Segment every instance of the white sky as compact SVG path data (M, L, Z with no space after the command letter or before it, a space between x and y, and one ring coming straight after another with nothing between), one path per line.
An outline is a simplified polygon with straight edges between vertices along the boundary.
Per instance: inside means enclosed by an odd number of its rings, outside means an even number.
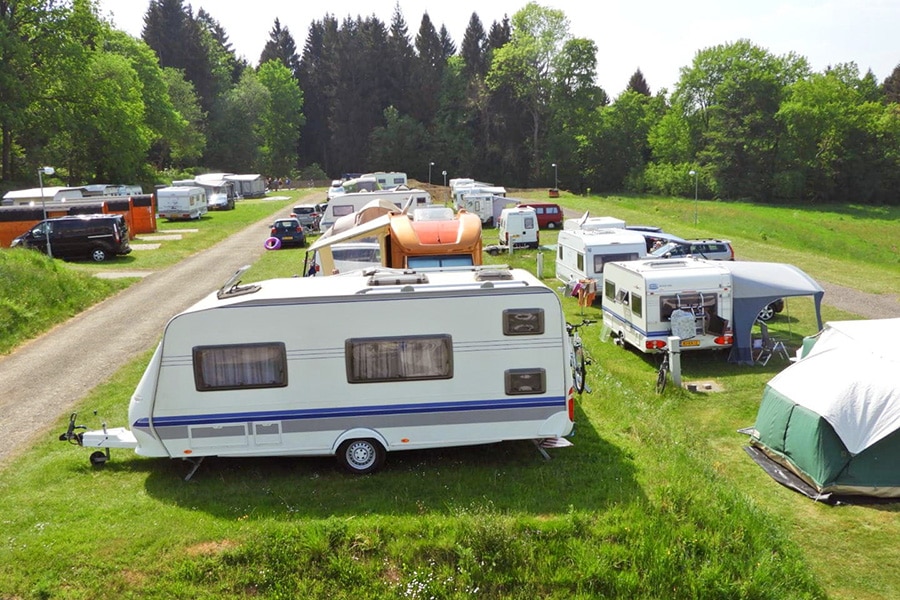
M777 55L793 52L807 58L815 72L838 63L856 62L862 74L871 69L880 83L900 62L900 44L896 44L897 26L900 22L900 2L894 0L709 0L540 0L540 6L562 10L570 22L571 35L593 39L598 47L598 82L612 98L622 93L634 71L639 67L654 94L664 87L671 92L683 66L688 67L699 50L745 38ZM330 14L338 19L374 16L389 26L396 6L400 7L412 40L418 31L423 14L427 12L437 31L444 24L458 49L472 13L477 13L486 32L494 21L499 21L525 7L527 0L491 0L487 2L432 0L332 0L321 6L314 2L275 0L188 0L195 13L202 7L224 27L236 52L255 66L276 18L289 29L301 53L310 24ZM102 12L119 28L139 38L149 0L99 0Z

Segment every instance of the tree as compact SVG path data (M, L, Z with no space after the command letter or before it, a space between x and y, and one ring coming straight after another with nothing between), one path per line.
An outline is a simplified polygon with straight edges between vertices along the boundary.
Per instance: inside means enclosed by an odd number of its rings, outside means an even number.
M884 96L886 101L900 104L900 63L893 70L889 76L884 80L883 85Z
M432 123L438 110L440 91L445 63L444 50L440 39L427 13L422 18L420 28L415 40L415 47L417 52L416 69L416 96L418 100L412 107L412 116L428 126Z
M639 93L648 97L652 96L649 86L645 79L643 74L639 68L632 75L626 88L627 91L633 91Z
M569 23L562 11L543 7L534 2L530 2L514 15L512 20L513 26L510 42L495 51L487 82L493 90L502 85L510 86L517 99L521 100L531 116L531 172L533 182L537 180L540 170L540 147L543 119L547 115L554 63L564 43L569 37Z
M295 42L287 27L282 28L279 19L276 18L268 40L265 45L259 59L260 66L270 60L277 60L290 70L293 77L299 78L300 69L296 46Z
M262 141L260 171L279 176L289 175L298 168L297 148L300 131L304 121L302 113L303 103L302 93L291 71L280 60L274 59L260 65L258 72L259 81L268 91L267 103L260 119L260 137Z
M180 168L197 165L206 144L206 138L202 131L205 118L192 84L185 79L182 72L176 69L168 68L162 70L162 74L172 106L186 125L156 142L157 168L161 169L169 166Z
M339 74L336 65L336 54L334 49L337 39L338 24L334 18L328 17L324 21L314 22L310 25L300 62L299 83L304 99L304 110L306 122L302 129L299 144L299 159L302 164L320 164L326 172L334 176L338 174L333 167L330 149L330 99L336 86L336 78Z

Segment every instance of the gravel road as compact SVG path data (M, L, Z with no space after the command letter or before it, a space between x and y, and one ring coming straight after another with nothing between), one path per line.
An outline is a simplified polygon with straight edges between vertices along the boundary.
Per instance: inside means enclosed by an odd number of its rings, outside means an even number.
M58 433L50 430L60 415L69 413L89 391L107 379L135 356L155 346L169 318L221 286L241 266L252 263L264 252L263 243L271 217L250 226L217 245L165 270L150 274L141 281L70 320L0 360L0 428L6 440L0 447L0 468L4 467L10 459L37 440ZM878 296L819 281L826 291L823 302L866 318L900 317L900 296ZM325 193L307 198L306 203L323 201Z
M82 313L0 359L0 428L6 441L0 447L0 468L5 467L8 460L36 440L57 432L48 431L60 415L69 413L87 393L139 354L156 346L169 319L222 285L243 265L252 264L265 250L263 246L272 218L267 217L216 245L164 270L150 274L129 288ZM311 195L305 202L318 202L325 198Z

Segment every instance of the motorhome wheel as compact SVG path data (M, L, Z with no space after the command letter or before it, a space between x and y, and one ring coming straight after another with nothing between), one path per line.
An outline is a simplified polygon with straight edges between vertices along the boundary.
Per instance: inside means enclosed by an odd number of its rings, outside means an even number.
M384 461L386 452L379 442L372 439L357 439L345 441L338 449L337 457L340 463L349 471L356 474L363 474L370 473L378 469Z
M102 262L106 260L107 256L107 252L102 248L96 247L91 252L91 257L94 262Z

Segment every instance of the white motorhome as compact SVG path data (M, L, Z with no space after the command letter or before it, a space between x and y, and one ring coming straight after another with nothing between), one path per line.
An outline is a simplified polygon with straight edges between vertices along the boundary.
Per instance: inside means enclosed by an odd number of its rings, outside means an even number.
M412 215L418 207L432 206L432 197L427 191L419 189L399 189L371 192L345 193L334 197L329 201L320 221L320 229L324 231L333 224L341 217L355 213L371 202L377 200L386 200L394 204L399 209L403 209L410 200L408 214Z
M633 260L647 256L645 237L639 233L625 229L619 229L573 230L564 228L559 234L557 242L556 267L556 277L566 283L586 279L593 279L599 283L603 280L604 267L608 262Z
M733 292L731 272L714 261L699 259L672 260L646 259L626 262L612 262L606 265L602 290L602 309L604 326L619 344L628 343L644 353L664 352L668 350L668 336L679 336L681 350L724 349L733 346L732 324Z
M130 426L80 432L73 415L65 438L91 448L132 448L141 456L199 459L206 457L333 456L352 473L367 473L379 468L387 452L535 439L542 448L571 445L564 439L573 429L574 392L570 364L571 349L559 296L527 271L512 268L471 268L439 271L384 270L327 277L284 278L241 285L239 271L219 290L172 318L132 397L128 417ZM108 450L92 454L94 464L106 462ZM466 318L446 318L451 312Z
M499 221L500 215L503 209L513 202L504 195L500 195L489 191L473 191L467 188L467 190L454 195L454 204L457 210L463 210L479 216L484 227L495 227Z
M406 186L408 183L407 174L402 172L383 172L379 171L364 175L364 177L374 177L381 189L392 189L401 186Z
M535 209L531 207L517 207L505 207L501 212L498 222L498 233L500 243L505 246L535 248L539 247L539 230L537 216Z
M205 188L198 186L170 186L161 188L156 191L157 201L157 210L159 218L164 218L170 220L198 219L208 212Z

